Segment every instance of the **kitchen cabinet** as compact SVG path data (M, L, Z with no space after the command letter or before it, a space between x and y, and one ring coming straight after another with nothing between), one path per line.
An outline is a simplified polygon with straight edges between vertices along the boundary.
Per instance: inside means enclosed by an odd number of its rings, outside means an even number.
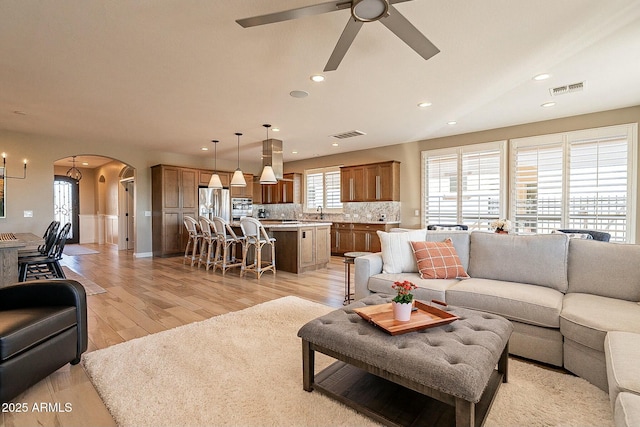
M341 202L347 202L400 201L400 163L396 161L389 161L364 165L341 167Z
M331 241L330 232L331 226L327 223L311 223L286 225L279 223L275 226L265 224L265 228L276 240L276 270L286 271L296 273L326 268L330 258L330 249Z
M210 179L214 172L215 171L209 170L199 170L199 186L208 186ZM229 187L230 180L230 176L228 172L223 172L217 171L219 176L222 184L225 188Z
M253 174L243 173L247 185L244 187L230 187L230 197L253 198Z
M198 219L198 170L165 165L152 166L152 247L154 256L166 256L184 253L188 238L188 234L183 223L185 214Z
M262 204L298 203L302 203L302 174L296 173L283 174L283 179L276 184L262 185L261 192L262 200Z
M395 225L384 223L380 224L374 223L333 223L331 231L331 251L332 255L342 255L347 252L381 252L381 246L380 240L377 234L377 230L384 231L388 231Z

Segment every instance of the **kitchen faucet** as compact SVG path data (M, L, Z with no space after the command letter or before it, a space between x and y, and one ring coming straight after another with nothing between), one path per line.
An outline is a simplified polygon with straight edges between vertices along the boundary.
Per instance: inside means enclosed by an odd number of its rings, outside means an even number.
M323 208L322 206L318 206L317 209L317 213L319 210L320 214L319 219L323 220Z

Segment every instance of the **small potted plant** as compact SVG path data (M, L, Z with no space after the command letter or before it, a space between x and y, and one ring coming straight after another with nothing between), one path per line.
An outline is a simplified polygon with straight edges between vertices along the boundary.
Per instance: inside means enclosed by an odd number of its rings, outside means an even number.
M392 302L394 317L395 320L402 321L406 321L410 320L410 317L413 306L413 294L410 292L418 287L411 282L405 280L404 282L397 281L391 286L397 293Z
M494 233L503 234L507 234L511 231L512 227L512 224L510 220L506 219L499 219L494 221L490 224L491 228L496 232Z

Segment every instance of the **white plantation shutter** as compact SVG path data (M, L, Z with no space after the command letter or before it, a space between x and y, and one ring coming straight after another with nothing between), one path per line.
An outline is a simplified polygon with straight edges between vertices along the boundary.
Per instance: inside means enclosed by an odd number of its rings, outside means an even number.
M504 216L504 198L502 194L505 170L504 165L505 141L473 145L450 149L426 151L422 153L425 195L424 200L425 220L427 224L466 224L471 229L487 229L493 220Z
M548 233L556 229L579 229L603 231L611 234L611 241L633 243L635 224L635 195L632 187L637 173L635 160L637 125L631 124L512 140L511 212L516 221L516 232Z
M318 206L322 206L325 211L329 212L333 211L336 212L342 210L342 204L340 200L340 171L339 167L314 169L305 171L305 184L306 192L305 203L307 211L315 211Z

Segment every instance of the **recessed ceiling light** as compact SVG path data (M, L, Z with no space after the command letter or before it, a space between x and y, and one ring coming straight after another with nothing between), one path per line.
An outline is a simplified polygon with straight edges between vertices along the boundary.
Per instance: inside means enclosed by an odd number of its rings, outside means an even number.
M432 103L430 102L422 102L418 104L418 107L423 108L427 107L432 106Z
M290 92L290 96L294 97L295 98L304 98L308 96L309 94L308 92L300 90L295 90Z
M295 150L290 153L294 154L298 154L298 151L295 151Z
M279 128L275 127L270 129L274 132L279 132L280 130Z
M209 150L208 147L201 147L201 150L204 151L208 151Z
M325 80L325 77L322 75L313 75L309 78L313 81L316 82L321 82Z
M90 164L87 162L82 162L83 167L84 166L88 166Z
M332 146L337 147L339 146L339 144L334 142L333 144L332 142Z
M448 121L447 124L450 125L454 125L458 123L455 121Z
M544 74L539 74L533 77L533 80L540 81L545 80L549 78L550 78L550 74L546 73L542 73Z
M556 102L550 101L552 102L547 102L542 104L541 107L551 107L556 105Z

